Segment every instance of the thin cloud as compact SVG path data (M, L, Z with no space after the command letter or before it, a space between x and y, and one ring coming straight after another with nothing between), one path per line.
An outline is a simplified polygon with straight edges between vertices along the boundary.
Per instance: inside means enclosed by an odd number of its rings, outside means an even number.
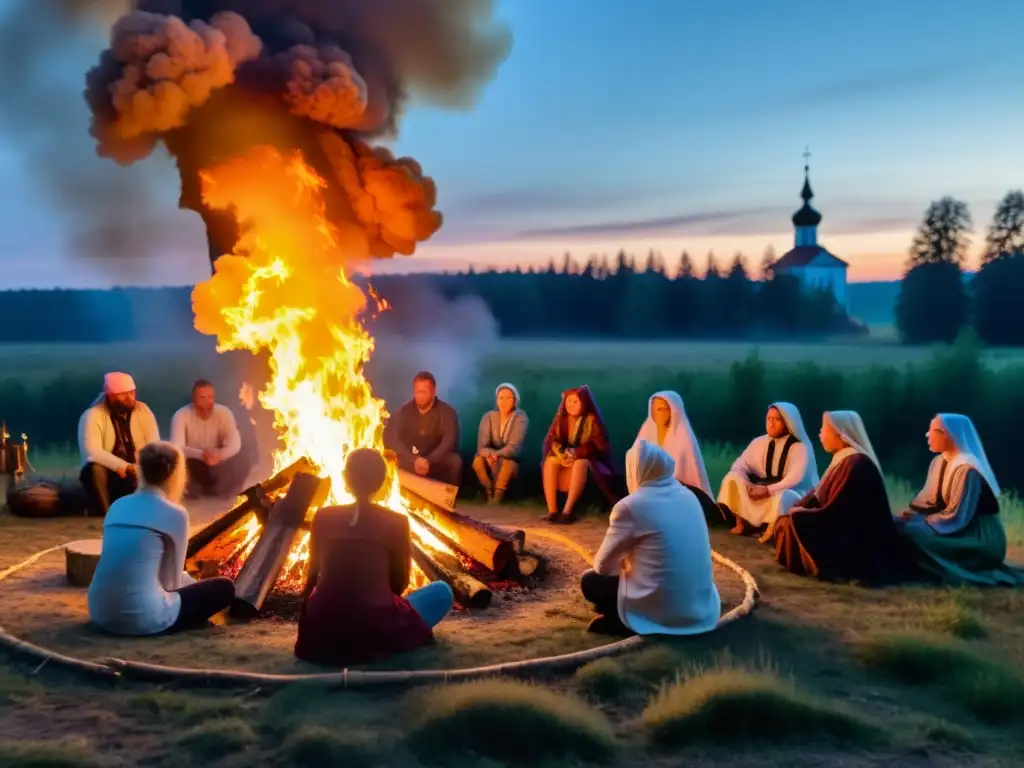
M673 216L545 228L525 230L512 235L512 239L538 239L560 237L577 237L584 236L597 237L620 234L637 235L691 234L709 234L713 230L728 224L725 229L732 231L754 218L765 219L770 215L778 215L782 209L775 206L706 212Z

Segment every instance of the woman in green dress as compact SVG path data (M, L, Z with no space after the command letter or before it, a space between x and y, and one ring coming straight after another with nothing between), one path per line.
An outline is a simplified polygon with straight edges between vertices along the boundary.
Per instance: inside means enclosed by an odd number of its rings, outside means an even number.
M1005 563L1007 541L999 510L1000 488L987 458L980 438L971 420L965 415L942 413L932 419L927 435L929 449L935 454L922 490L896 520L901 532L911 546L918 566L931 575L948 584L1024 586L1024 574Z

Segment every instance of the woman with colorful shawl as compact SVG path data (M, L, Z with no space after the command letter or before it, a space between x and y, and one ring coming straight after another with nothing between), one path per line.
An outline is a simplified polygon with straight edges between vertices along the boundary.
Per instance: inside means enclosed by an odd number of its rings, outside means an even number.
M855 411L831 411L823 414L819 439L824 449L832 455L831 462L815 488L799 500L776 520L774 527L777 561L795 575L809 575L824 580L856 580L871 584L895 583L908 574L906 553L894 524L879 463L861 417Z
M930 466L924 487L897 520L902 534L911 545L916 562L923 570L945 582L955 584L1023 586L1024 573L1004 563L1007 547L1006 535L999 513L999 486L973 422L962 414L941 413L932 419L927 435L929 449L936 455Z
M485 492L488 504L501 504L511 479L518 472L518 463L528 427L528 416L521 410L519 393L515 386L509 383L501 383L495 391L496 408L485 413L482 418L478 430L478 447L472 465L475 473Z
M544 519L549 522L572 522L575 518L574 508L585 488L588 474L593 477L598 487L612 505L617 500L610 486L613 475L610 445L606 426L588 385L563 391L560 406L544 439L542 471L544 493L548 512ZM559 491L566 493L566 500L560 515L557 508L557 495Z

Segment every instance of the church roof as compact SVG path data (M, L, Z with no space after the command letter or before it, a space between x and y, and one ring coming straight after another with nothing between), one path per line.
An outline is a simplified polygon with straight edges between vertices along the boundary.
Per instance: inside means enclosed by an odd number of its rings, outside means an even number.
M772 264L772 270L778 272L784 272L790 269L809 266L811 262L822 256L821 263L814 266L841 268L849 267L848 263L837 257L818 245L805 245L796 247L784 254Z
M801 193L801 197L804 202L802 207L793 215L792 220L795 227L813 226L818 226L822 219L822 215L811 206L810 202L814 195L809 180L809 166L805 164L805 181Z

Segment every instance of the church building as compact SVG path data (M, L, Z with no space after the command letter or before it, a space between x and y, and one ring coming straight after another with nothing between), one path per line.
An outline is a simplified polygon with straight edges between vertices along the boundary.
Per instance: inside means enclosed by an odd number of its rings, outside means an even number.
M805 289L830 289L838 304L849 313L849 302L847 288L847 274L848 264L818 244L817 229L823 217L811 204L813 194L809 180L809 165L805 164L805 180L801 194L803 205L792 217L795 233L795 247L780 257L772 266L773 273L788 274L798 278ZM805 162L810 154L805 153Z

